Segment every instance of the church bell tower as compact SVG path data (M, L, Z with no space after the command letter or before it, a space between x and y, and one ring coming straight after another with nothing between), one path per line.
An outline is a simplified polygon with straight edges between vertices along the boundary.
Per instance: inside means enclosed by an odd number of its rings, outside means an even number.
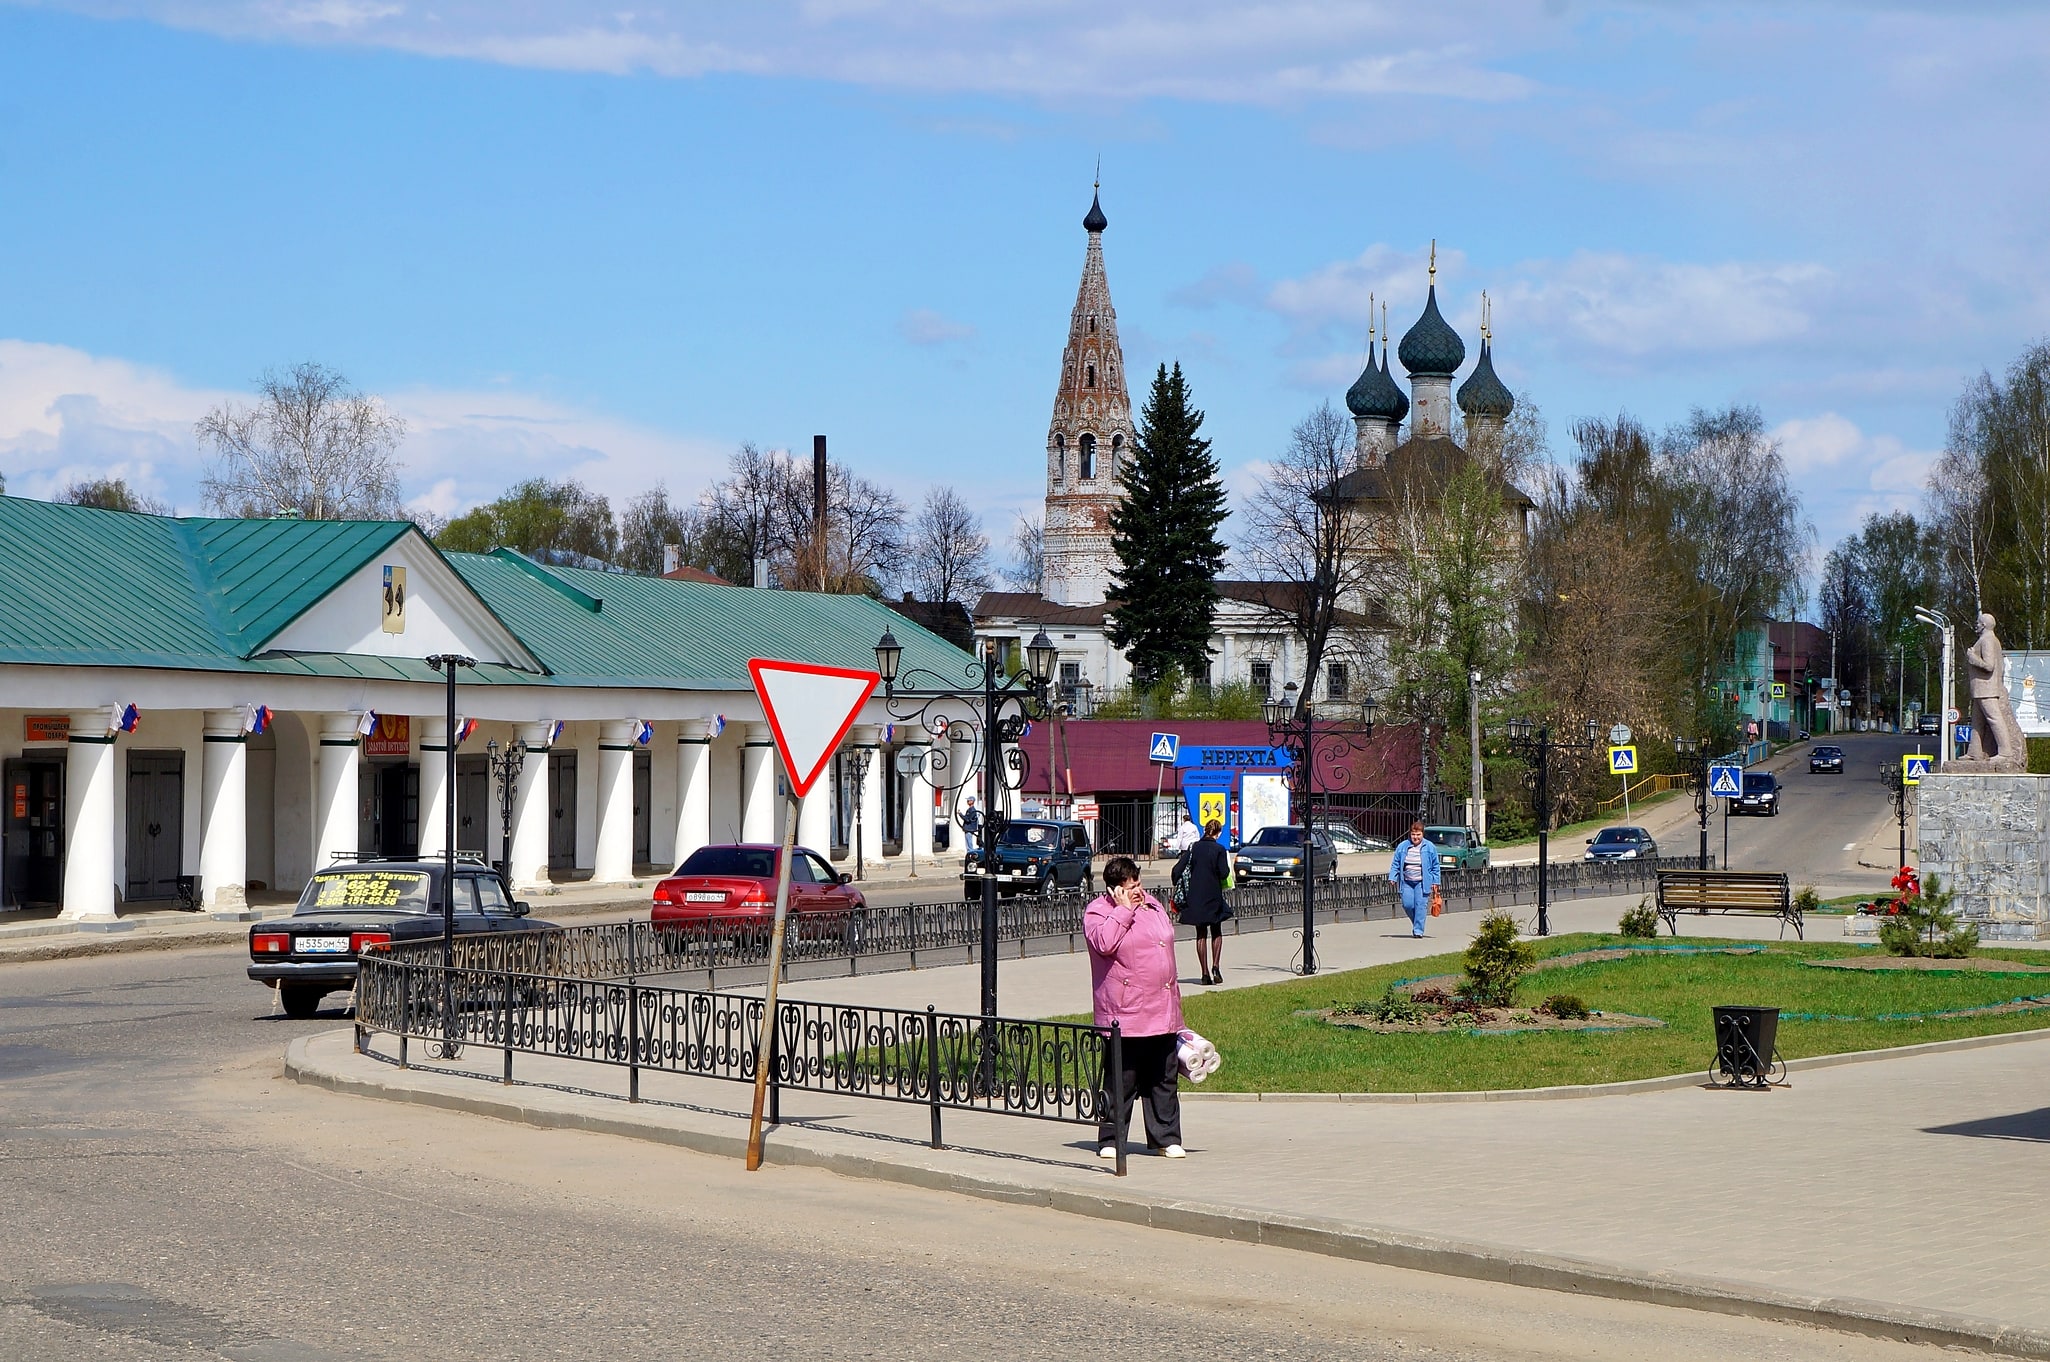
M1044 516L1044 598L1062 605L1091 605L1103 602L1116 566L1108 518L1122 496L1122 471L1133 441L1126 375L1103 261L1102 236L1107 224L1098 193L1082 223L1088 236L1085 261L1066 343L1047 443L1047 488Z

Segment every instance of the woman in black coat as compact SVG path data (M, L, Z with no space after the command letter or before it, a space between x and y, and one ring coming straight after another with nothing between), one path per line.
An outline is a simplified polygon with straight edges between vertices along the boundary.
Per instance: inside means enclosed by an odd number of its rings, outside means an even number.
M1221 983L1221 924L1234 914L1223 893L1230 874L1230 858L1218 841L1223 825L1213 818L1205 823L1202 837L1186 850L1176 862L1173 873L1179 920L1196 928L1196 948L1203 985Z

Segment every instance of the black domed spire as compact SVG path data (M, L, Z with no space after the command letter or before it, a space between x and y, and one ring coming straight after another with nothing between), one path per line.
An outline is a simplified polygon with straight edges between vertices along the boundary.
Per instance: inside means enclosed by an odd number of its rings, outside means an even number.
M1410 410L1411 403L1409 398L1394 381L1390 373L1386 348L1384 345L1380 371L1384 382L1395 391L1398 401L1398 406L1394 418L1399 423L1406 418Z
M1463 341L1443 318L1436 303L1434 284L1428 295L1425 310L1400 343L1398 355L1411 377L1426 376L1452 377L1463 363L1465 352Z
M1384 359L1380 365L1375 360L1373 347L1370 343L1366 367L1346 393L1347 407L1355 417L1384 419L1399 422L1406 413L1408 400L1386 372Z
M1514 411L1514 396L1499 379L1492 365L1490 340L1484 336L1479 359L1475 370L1459 389L1456 397L1461 410L1469 417L1494 417L1506 419Z
M1100 207L1100 193L1092 193L1092 206L1083 220L1085 230L1093 234L1102 232L1108 227L1107 219Z

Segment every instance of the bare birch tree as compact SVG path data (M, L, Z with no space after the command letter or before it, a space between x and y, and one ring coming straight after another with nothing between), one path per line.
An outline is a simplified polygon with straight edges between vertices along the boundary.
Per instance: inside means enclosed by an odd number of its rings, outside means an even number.
M258 382L258 400L251 406L230 402L213 408L194 427L202 447L212 450L215 461L201 482L207 505L224 515L267 518L284 512L313 520L402 518L397 450L407 426L377 398L360 393L338 371L307 361L282 374L269 370Z
M975 515L952 487L938 486L930 489L912 525L904 549L904 583L926 601L959 602L972 607L976 598L992 584L988 561L990 543Z
M1007 582L1013 590L1037 593L1044 588L1044 530L1042 521L1021 514L1013 531L1010 543L1012 558L1004 570Z

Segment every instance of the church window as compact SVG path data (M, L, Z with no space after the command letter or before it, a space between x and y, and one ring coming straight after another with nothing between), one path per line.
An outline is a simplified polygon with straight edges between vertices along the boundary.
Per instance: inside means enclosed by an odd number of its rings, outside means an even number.
M1273 681L1273 669L1271 661L1257 660L1249 664L1249 680L1251 689L1263 699L1271 698Z
M1097 329L1097 320L1095 316L1091 314L1088 324L1089 333L1093 335Z
M1327 665L1326 690L1328 700L1341 701L1348 699L1349 687L1349 671L1346 664L1339 662L1332 662Z
M1085 433L1080 437L1079 446L1080 455L1079 466L1080 477L1086 481L1095 477L1095 462L1096 440L1093 434Z
M1064 435L1057 435L1055 440L1056 448L1056 482L1062 484L1066 482L1066 443Z
M1093 389L1096 385L1096 365L1092 363L1086 367L1086 386Z
M1111 445L1112 461L1113 469L1118 468L1123 448L1123 440L1122 433L1113 434Z

